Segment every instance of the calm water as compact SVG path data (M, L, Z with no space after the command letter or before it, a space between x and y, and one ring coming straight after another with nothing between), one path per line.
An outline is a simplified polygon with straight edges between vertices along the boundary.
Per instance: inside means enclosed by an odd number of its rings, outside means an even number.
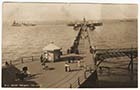
M24 26L20 27L16 27L8 26L5 25L3 28L3 41L2 46L3 54L3 58L6 58L15 59L22 56L30 56L36 54L40 54L40 53L42 50L42 48L49 44L49 43L53 41L57 46L62 47L63 52L64 51L71 46L75 37L77 33L78 32L73 31L71 27L67 27L66 25L40 25L32 27L30 26L26 27Z
M66 25L44 25L46 24L41 25L24 27L26 26L16 27L14 27L8 24L3 24L2 41L2 58L4 59L11 60L18 59L18 58L23 56L40 55L42 48L49 44L52 40L57 46L62 47L63 54L67 52L66 51L72 44L74 39L78 32L73 30L73 28ZM105 21L103 22L103 26L99 27L97 27L95 31L91 32L90 33L92 44L96 46L96 48L124 48L137 47L137 36L138 38L137 31L137 21L120 21L116 20L118 21ZM109 59L102 63L101 66L111 67L109 76L105 68L105 70L102 74L98 73L99 79L99 86L97 87L109 87L113 86L118 85L118 87L136 87L137 85L137 60L138 59L134 60L134 73L132 76L131 74L127 69L128 61L129 60L126 56L125 58L121 58ZM132 77L133 76L133 81L132 79L131 75Z
M66 49L70 47L72 44L75 37L77 33L77 31L74 31L72 27L68 27L67 25L41 25L33 26L28 26L14 27L9 24L3 24L2 41L2 53L3 59L7 59L8 58L13 59L17 59L18 57L31 55L38 54L41 52L43 47L47 45L52 41L57 45L60 47L62 47L62 51L66 53ZM90 32L90 34L93 46L94 45L96 45L97 48L114 48L129 47L134 46L132 47L137 47L137 23L136 21L126 22L121 22L117 20L118 21L105 21L103 22L103 26L99 27L98 26L94 32Z

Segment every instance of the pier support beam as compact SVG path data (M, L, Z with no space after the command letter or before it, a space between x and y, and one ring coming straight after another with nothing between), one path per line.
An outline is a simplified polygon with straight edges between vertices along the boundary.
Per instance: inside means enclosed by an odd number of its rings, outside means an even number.
M133 72L133 60L134 58L132 50L130 53L129 59L130 57L130 62L129 63L128 68L131 72L132 74Z
M130 56L131 60L131 71L133 74L133 52L131 50L131 58Z

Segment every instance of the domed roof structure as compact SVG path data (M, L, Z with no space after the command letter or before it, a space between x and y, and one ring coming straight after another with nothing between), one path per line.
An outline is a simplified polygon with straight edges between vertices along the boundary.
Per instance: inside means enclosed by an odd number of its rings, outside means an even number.
M52 42L51 43L43 48L43 51L49 51L60 50L61 48L57 46Z

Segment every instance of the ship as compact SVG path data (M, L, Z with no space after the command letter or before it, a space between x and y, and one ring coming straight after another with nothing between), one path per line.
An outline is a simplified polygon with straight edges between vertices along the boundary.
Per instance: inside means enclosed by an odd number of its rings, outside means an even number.
M36 26L36 24L28 23L19 23L15 21L14 21L12 25L13 26L23 26L21 25L26 26Z
M28 23L29 24L25 23L21 23L25 26L36 26L36 24Z
M15 20L12 25L13 26L21 26L21 24L16 22Z

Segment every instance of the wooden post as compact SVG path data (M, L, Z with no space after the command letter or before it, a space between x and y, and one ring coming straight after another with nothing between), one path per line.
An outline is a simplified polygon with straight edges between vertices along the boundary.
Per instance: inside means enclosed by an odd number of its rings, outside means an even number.
M72 84L70 84L70 88L72 88Z
M90 73L92 73L92 68L90 66L89 69Z
M87 79L86 72L85 70L84 73L84 78Z
M133 74L133 56L132 47L131 49L131 54L130 52L131 57L130 55L131 61L131 71Z
M23 58L22 56L21 61L21 63L24 63Z
M128 70L130 71L131 59L128 65Z
M97 55L96 57L96 51L95 51L93 56L94 60L94 64L96 67L97 63L97 57L96 59Z
M32 57L32 61L34 61L33 56Z
M10 64L12 65L12 60L10 60Z
M78 76L78 85L80 85L80 78Z

